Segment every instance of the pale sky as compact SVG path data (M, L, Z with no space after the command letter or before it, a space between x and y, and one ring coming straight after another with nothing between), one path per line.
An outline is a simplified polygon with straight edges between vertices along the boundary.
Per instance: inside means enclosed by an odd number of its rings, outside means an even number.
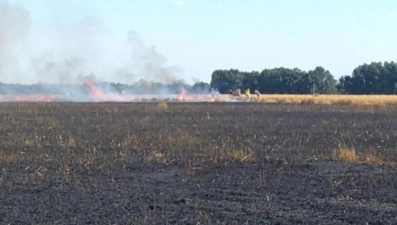
M189 82L194 78L209 82L213 71L217 69L228 69L233 68L245 71L260 71L265 68L284 67L292 68L297 67L303 70L309 70L321 65L338 79L342 75L350 75L356 66L374 61L397 61L397 0L280 0L276 1L264 0L144 0L102 0L9 0L14 3L20 3L29 10L32 21L31 34L36 36L36 42L40 37L40 32L45 33L55 26L65 26L76 23L85 17L99 18L111 43L126 39L128 31L132 30L138 33L147 47L152 46L167 59L166 66L179 66L182 70L178 76ZM35 47L47 44L52 41L41 39L43 43ZM110 52L112 47L106 47Z

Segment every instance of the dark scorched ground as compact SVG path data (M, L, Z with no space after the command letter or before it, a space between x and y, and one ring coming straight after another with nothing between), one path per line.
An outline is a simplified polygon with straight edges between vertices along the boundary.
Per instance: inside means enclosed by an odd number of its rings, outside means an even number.
M375 154L392 162L396 160L397 120L395 107L377 107L259 104L195 104L169 103L167 109L158 109L156 104L72 104L48 103L44 104L3 104L0 110L3 118L0 130L3 140L0 146L2 153L0 168L0 224L397 224L397 171L393 165L343 162L335 158L335 152L343 145L354 146L360 154ZM120 146L111 142L127 132L137 143L129 143L128 149L137 146L149 146L147 150L171 147L185 149L188 145L161 146L160 132L165 134L177 129L200 137L205 143L192 144L188 152L202 152L211 151L223 143L229 147L254 149L255 157L249 161L204 159L192 154L174 155L175 159L165 163L140 159L119 160L112 151L119 151ZM84 155L74 158L70 154L76 154L94 146L96 159L82 161ZM77 140L73 148L59 142L59 134L71 135ZM31 141L39 135L44 136L38 141Z

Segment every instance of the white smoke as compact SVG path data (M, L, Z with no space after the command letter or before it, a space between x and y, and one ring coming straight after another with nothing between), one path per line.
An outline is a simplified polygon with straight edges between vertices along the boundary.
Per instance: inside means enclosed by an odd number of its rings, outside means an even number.
M19 75L19 69L18 57L15 53L19 45L28 38L31 24L30 13L22 5L9 3L7 0L0 0L0 77L1 81L11 81L10 77L11 78Z
M31 16L28 10L21 5L12 4L7 0L0 0L0 82L11 83L36 83L40 82L49 83L78 83L87 76L93 75L99 80L104 81L130 84L142 80L170 83L176 80L182 71L179 67L167 66L167 60L165 56L158 52L154 46L146 46L138 33L130 30L123 38L118 39L104 24L99 17L86 15L78 23L67 23L59 24L46 30L34 30L31 25Z

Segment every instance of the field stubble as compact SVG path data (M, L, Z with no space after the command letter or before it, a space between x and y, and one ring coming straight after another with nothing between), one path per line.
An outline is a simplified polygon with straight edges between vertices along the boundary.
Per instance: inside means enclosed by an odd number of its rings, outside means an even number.
M126 223L143 224L295 224L299 223L308 224L394 223L397 216L395 182L397 155L397 119L395 106L359 105L264 104L258 103L161 103L3 103L0 108L2 141L0 145L0 183L3 206L0 210L0 223L5 224L37 223L42 224L122 224Z

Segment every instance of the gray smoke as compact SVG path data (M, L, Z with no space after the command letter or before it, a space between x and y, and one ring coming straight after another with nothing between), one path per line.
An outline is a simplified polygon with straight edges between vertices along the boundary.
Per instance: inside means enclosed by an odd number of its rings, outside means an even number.
M1 81L11 81L10 77L11 78L17 76L20 71L17 69L19 68L18 57L16 53L20 44L28 38L31 24L30 13L22 5L16 4L12 4L7 0L0 0L0 77Z
M134 31L130 31L128 34L128 40L129 46L131 50L130 60L128 61L123 69L126 71L135 72L138 76L141 75L140 78L145 78L150 80L157 81L168 84L176 80L176 74L181 71L179 67L174 67L166 66L167 60L164 55L163 55L156 50L154 46L150 47L146 47L138 33Z
M94 75L96 79L101 81L131 84L143 79L149 82L154 81L168 84L177 80L182 71L179 67L167 66L167 60L165 56L158 52L154 46L147 46L137 32L131 31L119 39L105 26L100 17L86 16L76 23L55 23L50 29L37 31L31 25L30 12L22 6L13 4L6 0L0 0L0 82L23 83L59 83L63 84L80 83L88 76Z

